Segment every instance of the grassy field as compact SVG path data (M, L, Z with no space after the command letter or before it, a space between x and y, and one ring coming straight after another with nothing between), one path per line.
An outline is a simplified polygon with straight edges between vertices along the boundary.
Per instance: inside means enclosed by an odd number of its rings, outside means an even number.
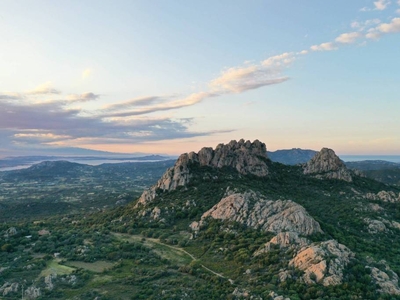
M69 266L77 268L80 268L91 271L91 272L100 273L112 267L114 264L110 262L102 261L97 261L93 263L90 263L78 261L69 261L65 263L68 267Z
M39 276L39 277L43 277L47 276L51 274L63 275L67 275L73 272L76 269L71 267L59 264L60 260L58 259L53 259L48 263L47 268L42 271Z
M114 236L124 241L140 243L143 243L143 245L152 249L155 253L164 258L179 266L186 265L193 261L195 259L192 255L181 248L161 243L159 239L149 238L145 238L140 235L133 235L114 233Z

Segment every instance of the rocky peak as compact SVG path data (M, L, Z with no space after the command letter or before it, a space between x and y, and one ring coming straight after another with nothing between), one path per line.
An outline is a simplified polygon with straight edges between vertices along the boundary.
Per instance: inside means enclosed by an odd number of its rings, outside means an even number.
M318 178L331 179L337 179L344 180L350 182L352 181L351 173L346 167L344 163L335 153L332 149L326 148L322 148L312 159L305 164L304 170L304 174L308 174L313 175Z
M208 166L217 168L228 167L234 168L240 173L245 175L250 174L255 175L260 177L268 175L268 168L266 162L267 157L265 144L257 140L253 142L241 140L237 141L233 140L227 144L220 144L214 149L210 147L204 147L197 153L193 152L181 154L174 166L168 169L156 185L144 192L138 202L138 204L145 204L155 198L157 189L162 189L163 191L174 190L179 186L184 186L189 182L192 175L189 168L193 164L197 164L201 166Z
M266 176L268 173L268 169L265 160L267 157L265 144L257 140L253 142L241 140L237 141L233 140L227 144L219 144L214 151L211 147L202 148L197 154L193 152L189 154L191 160L197 162L202 166L210 166L220 168L227 166L234 168L241 174L252 174L258 176Z

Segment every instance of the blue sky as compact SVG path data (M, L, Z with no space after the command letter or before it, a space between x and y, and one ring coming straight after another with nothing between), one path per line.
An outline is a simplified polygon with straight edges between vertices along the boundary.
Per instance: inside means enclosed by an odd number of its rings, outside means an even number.
M400 154L399 88L400 78L400 0L310 1L117 1L5 1L0 2L0 35L2 39L0 50L0 155L39 153L43 148L60 147L77 147L118 152L144 152L177 154L236 139L259 139L266 143L269 150L298 147L316 149L329 147L342 154Z

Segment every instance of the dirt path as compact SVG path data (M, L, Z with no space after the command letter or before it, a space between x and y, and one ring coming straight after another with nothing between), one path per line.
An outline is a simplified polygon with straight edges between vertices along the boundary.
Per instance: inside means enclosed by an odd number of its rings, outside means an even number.
M146 241L164 246L173 250L181 252L189 256L192 260L193 261L197 260L195 256L183 249L182 248L166 244L162 242L158 239L153 238L149 238L138 235L133 235L117 233L111 233L117 237L121 238L125 237L132 238L136 240L140 240L144 238ZM200 264L201 267L215 275L221 278L227 279L226 277L219 273L218 273L207 267L202 264Z

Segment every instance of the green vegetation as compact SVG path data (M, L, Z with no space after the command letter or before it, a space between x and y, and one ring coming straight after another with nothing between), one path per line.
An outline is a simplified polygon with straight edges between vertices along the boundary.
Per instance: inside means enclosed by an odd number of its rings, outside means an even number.
M300 167L268 162L270 171L269 178L239 175L236 171L227 168L216 169L191 165L193 176L189 185L170 192L159 191L155 200L144 210L134 207L134 202L108 210L84 215L80 213L32 220L5 221L0 226L0 288L13 283L40 288L42 299L144 299L238 299L247 292L253 296L268 299L271 291L294 299L400 299L399 297L379 294L371 279L371 270L366 265L384 270L382 259L400 276L400 229L390 228L377 234L369 232L365 218L400 222L400 208L398 203L366 200L362 195L387 190L399 193L398 189L367 178L358 177L351 183L335 180L319 180L302 174ZM189 224L200 219L201 215L221 200L228 187L239 192L251 190L261 193L272 200L289 199L301 204L320 224L324 233L309 237L314 241L324 241L332 238L349 247L356 255L344 271L342 284L326 287L319 283L308 285L301 281L302 272L292 267L288 269L288 261L293 258L293 251L277 248L255 257L255 252L272 238L274 234L250 228L235 222L209 220L193 239ZM20 290L3 295L5 299L20 299ZM151 212L156 206L163 213L159 219L151 217ZM282 270L287 270L288 278L282 282L279 275ZM377 205L385 211L369 209L371 205ZM17 233L8 234L10 227L15 227Z

